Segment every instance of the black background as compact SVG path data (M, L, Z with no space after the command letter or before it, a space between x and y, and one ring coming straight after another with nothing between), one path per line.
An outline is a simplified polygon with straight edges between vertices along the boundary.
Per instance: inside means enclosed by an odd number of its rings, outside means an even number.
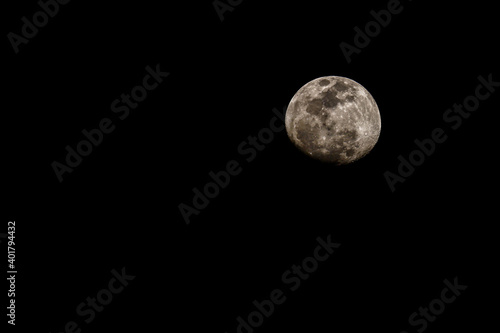
M491 2L437 4L431 1L403 1L404 10L348 64L338 44L353 43L355 25L361 27L371 20L370 11L385 9L388 1L314 1L302 2L246 0L220 20L211 2L123 2L73 1L61 7L59 12L17 55L4 37L3 162L5 227L10 219L17 221L17 331L36 328L40 332L61 332L68 321L84 322L75 313L76 306L108 285L112 269L125 269L137 278L90 324L81 324L82 332L175 330L236 333L236 318L253 311L252 301L266 299L274 288L286 289L281 274L313 253L317 237L331 237L342 246L295 292L287 292L287 300L256 332L295 331L353 332L357 331L416 332L408 323L408 316L440 295L444 279L457 279L469 288L428 327L427 332L481 331L490 328L496 312L487 302L494 287L496 177L496 125L492 118L498 110L498 91L455 132L442 121L443 112L474 92L479 74L499 81L496 12ZM282 110L301 86L315 78L330 75L346 76L360 83L373 95L381 111L382 131L378 143L367 157L347 167L334 167L311 160L297 150L282 131L250 164L236 151L239 144L269 125L273 108ZM208 172L221 170L233 158L241 162L243 171L187 226L177 208L180 203L191 204L193 187L201 188L209 181ZM95 128L102 118L110 117L117 128L60 184L51 167L52 161L64 161L66 144L74 147L82 138L81 130ZM407 156L415 149L414 140L428 138L435 127L445 128L448 138L393 194L384 178L384 171L397 172L399 155ZM111 102L142 82L146 66L157 66L171 75L122 122L110 110ZM39 8L35 0L3 4L4 35L20 32L23 16L31 17Z

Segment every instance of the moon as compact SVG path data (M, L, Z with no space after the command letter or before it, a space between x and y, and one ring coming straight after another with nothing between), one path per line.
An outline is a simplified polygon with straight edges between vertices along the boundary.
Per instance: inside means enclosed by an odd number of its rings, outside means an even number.
M379 109L372 95L360 84L348 78L336 76L324 76L311 81L304 85L293 97L287 109L285 117L285 126L289 138L300 151L315 159L337 165L349 164L360 159L369 153L378 141L381 129L381 121Z

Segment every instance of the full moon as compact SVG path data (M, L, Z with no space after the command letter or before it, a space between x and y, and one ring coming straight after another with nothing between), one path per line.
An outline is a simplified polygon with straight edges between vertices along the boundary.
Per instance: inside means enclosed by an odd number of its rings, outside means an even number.
M304 85L293 97L287 109L285 119L286 130L289 138L302 152L315 159L339 165L345 165L360 159L370 152L377 142L380 134L381 126L381 120L378 107L373 97L362 85L348 78L335 76L328 76L315 79Z

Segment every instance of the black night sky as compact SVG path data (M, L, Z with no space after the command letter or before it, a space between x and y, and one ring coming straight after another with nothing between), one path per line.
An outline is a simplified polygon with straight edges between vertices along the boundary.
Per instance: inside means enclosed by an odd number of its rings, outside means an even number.
M4 39L3 175L4 203L0 230L2 273L7 275L8 223L15 220L16 306L15 326L8 323L9 283L4 284L2 303L6 332L60 332L159 331L257 333L282 331L331 332L381 331L399 333L486 331L494 327L494 269L496 246L497 123L500 88L497 11L491 2L439 4L423 0L308 2L231 0L188 2L120 1L108 2L27 0L3 5ZM380 109L382 128L379 141L369 155L353 164L339 167L313 160L300 152L288 138L281 119L292 97L305 84L315 78L333 75L347 77L359 82L372 94ZM267 143L259 142L259 132L272 126L278 128ZM216 177L219 183L207 197L204 187Z

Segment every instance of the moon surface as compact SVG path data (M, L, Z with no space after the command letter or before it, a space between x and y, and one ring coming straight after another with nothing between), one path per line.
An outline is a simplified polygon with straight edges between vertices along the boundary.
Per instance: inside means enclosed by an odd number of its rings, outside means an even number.
M336 76L326 76L311 81L304 85L293 97L287 109L285 119L286 130L289 138L302 152L315 159L339 165L349 164L363 157L370 152L377 142L380 134L381 126L381 121L379 109L373 97L362 85L348 78Z

